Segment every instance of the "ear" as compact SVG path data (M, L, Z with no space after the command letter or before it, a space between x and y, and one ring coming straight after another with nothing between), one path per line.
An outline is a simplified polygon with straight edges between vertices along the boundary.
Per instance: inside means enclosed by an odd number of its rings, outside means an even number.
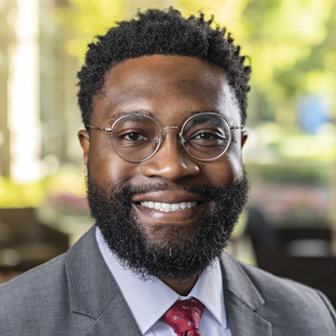
M88 162L89 153L90 141L90 137L88 132L84 130L80 130L78 133L78 136L80 144L83 149L83 154L84 162L87 168Z
M242 130L241 133L241 148L243 147L248 137L248 132L246 130Z

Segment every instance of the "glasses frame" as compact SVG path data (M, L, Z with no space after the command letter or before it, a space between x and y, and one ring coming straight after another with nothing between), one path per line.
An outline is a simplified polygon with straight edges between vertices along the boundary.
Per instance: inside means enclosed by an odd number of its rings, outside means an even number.
M178 136L184 149L188 155L197 160L203 162L213 161L217 159L223 155L227 150L230 144L232 139L231 132L229 134L229 140L225 149L222 153L214 158L208 159L201 159L196 157L188 151L185 145L186 141L183 137L182 134L186 126L190 120L196 117L204 115L213 115L222 118L225 122L230 130L234 130L243 129L244 125L236 126L231 126L225 117L220 114L213 112L202 112L193 115L187 118L180 129L178 126L168 126L161 129L156 120L146 114L138 113L134 113L126 114L116 119L111 126L106 128L93 126L89 124L86 125L86 127L94 130L99 130L109 132L112 134L113 129L118 122L124 118L131 116L138 116L145 117L151 120L155 123L158 128L160 132L160 136L156 143L157 143L156 148L152 154L146 158L141 160L130 160L125 158L119 154L115 147L113 143L112 136L110 136L112 146L116 154L124 160L130 162L134 163L138 163L146 161L153 157L157 153L164 141L162 134L164 130L169 129L176 129L179 131Z

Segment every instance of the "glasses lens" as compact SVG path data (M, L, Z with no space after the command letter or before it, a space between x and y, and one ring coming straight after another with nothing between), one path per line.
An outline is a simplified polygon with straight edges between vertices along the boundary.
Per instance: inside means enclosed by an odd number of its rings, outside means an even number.
M212 160L222 155L228 148L230 141L230 127L223 117L214 113L203 113L190 118L189 120L185 125L182 131L183 145L187 152L194 157L201 160Z
M139 162L149 158L156 150L159 144L160 136L160 131L159 127L155 121L149 117L142 115L133 114L133 115L126 116L119 119L114 126L111 135L112 144L117 154L128 161Z

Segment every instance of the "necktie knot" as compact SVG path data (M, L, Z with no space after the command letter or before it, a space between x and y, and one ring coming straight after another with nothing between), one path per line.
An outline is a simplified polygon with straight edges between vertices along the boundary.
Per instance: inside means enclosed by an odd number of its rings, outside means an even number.
M203 312L204 306L198 299L192 298L192 299L180 301L176 301L174 305L162 316L163 321L173 328L174 332L179 336L200 336L199 329L199 323Z

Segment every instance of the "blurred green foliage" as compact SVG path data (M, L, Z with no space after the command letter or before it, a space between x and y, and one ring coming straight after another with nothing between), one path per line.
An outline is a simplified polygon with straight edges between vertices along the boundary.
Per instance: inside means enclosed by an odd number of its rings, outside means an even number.
M293 165L295 163L300 165L304 164L311 165L312 163L319 164L331 164L335 162L336 158L336 127L331 124L327 124L321 127L316 134L307 134L299 127L295 126L288 128L283 127L275 122L265 122L248 129L251 134L251 143L257 139L257 143L252 148L248 148L247 156L251 155L255 155L257 151L268 149L272 152L273 163ZM247 141L247 147L251 144Z
M46 196L46 190L43 181L33 182L35 183L20 184L16 183L8 178L0 177L0 208L9 208L32 207L36 207L40 205L44 200Z
M332 0L257 0L249 2L242 13L243 39L241 43L245 46L247 54L251 56L253 69L252 86L256 93L254 97L254 105L251 110L261 107L261 111L254 111L256 122L266 117L276 120L278 124L288 127L294 124L296 120L296 111L297 99L304 94L320 93L328 97L332 102L333 109L335 112L336 68L336 2Z
M104 34L107 30L109 28L114 25L116 21L124 17L128 11L128 6L127 2L119 0L71 0L64 6L56 7L55 13L60 22L66 25L68 33L70 32L66 48L69 53L76 56L81 59L83 58L87 48L87 44L92 41L93 37L99 34Z
M271 182L275 184L285 184L287 185L293 183L293 184L310 185L320 185L327 186L330 182L331 175L331 171L329 166L316 165L310 166L300 166L296 165L292 166L286 165L265 165L261 166L258 166L258 170L260 179L264 182ZM253 166L247 166L247 172L253 168Z
M70 199L77 199L81 200L85 195L85 187L83 175L76 167L70 164L66 164L56 173L46 177L39 181L30 183L22 184L13 181L8 178L0 177L0 208L12 208L33 207L37 207L46 202L57 199L59 204L60 194L67 203Z

